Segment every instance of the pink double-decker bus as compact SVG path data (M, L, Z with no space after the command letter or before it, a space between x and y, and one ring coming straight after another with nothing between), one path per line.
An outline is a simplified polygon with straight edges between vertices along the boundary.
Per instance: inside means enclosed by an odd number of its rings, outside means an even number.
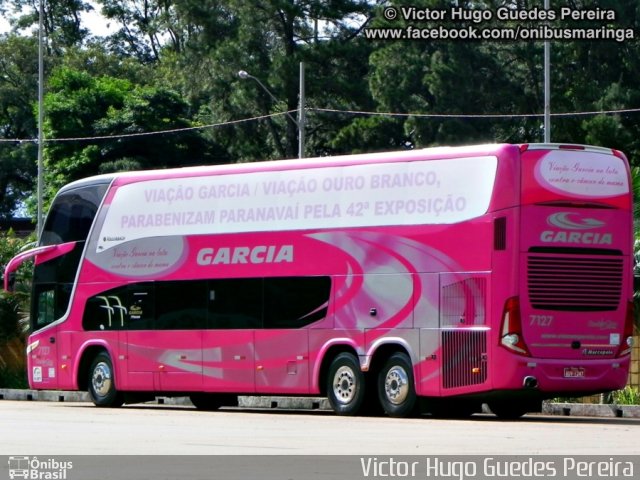
M6 268L4 286L21 261L34 256L32 331L27 347L29 383L33 389L87 390L96 406L113 406L160 396L189 396L197 408L208 409L237 404L238 395L326 396L339 415L382 412L392 416L408 416L420 410L440 415L468 416L487 403L496 415L510 419L540 409L542 400L560 395L577 396L623 388L627 380L632 340L632 199L628 164L622 152L598 147L548 144L509 145L503 144L112 174L79 180L62 188L53 201L37 248L14 258Z

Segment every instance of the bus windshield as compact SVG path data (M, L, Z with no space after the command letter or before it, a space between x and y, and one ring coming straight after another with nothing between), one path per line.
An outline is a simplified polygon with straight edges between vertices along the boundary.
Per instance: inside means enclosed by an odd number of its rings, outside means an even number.
M48 215L40 241L40 245L49 245L86 240L97 211L108 185L104 184L79 188L60 194L55 200Z
M74 283L86 240L103 197L108 187L107 183L80 187L61 193L55 199L46 220L40 241L40 247L65 244L65 248L58 248L53 254L37 257L33 280L32 327L36 330L50 324L64 315L68 308Z

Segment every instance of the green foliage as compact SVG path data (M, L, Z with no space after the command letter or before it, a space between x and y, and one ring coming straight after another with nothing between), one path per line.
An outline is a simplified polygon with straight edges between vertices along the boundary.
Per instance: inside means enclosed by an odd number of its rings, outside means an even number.
M0 37L0 139L22 139L35 137L36 119L33 113L32 104L37 96L36 55L36 44L33 39L13 36ZM32 188L36 172L36 145L31 142L0 142L0 219L9 219L19 204L27 197Z
M31 238L23 239L18 238L12 230L5 232L0 231L0 266L4 267L8 262L12 258L27 244L33 240Z
M25 360L24 353L25 340L28 329L28 283L30 276L30 268L21 268L18 273L18 277L16 281L16 293L8 293L0 288L0 388L26 388ZM3 269L7 262L21 250L30 240L19 239L10 231L5 233L0 232L0 268Z
M15 338L24 338L25 329L24 324L21 320L20 300L18 295L8 293L0 289L0 317L3 321L0 321L0 345L4 345L9 341Z
M45 160L49 198L65 183L91 175L130 168L155 168L210 163L224 163L227 159L212 142L207 142L196 130L188 129L194 125L188 117L188 106L177 93L162 87L135 84L128 80L106 76L93 76L89 73L61 66L52 72L49 82L49 91L45 99L47 138L100 137L93 140L58 142L47 146ZM183 132L166 135L147 135L151 133L183 128Z
M640 389L628 386L623 389L624 390L619 390L612 393L612 403L619 405L640 405Z

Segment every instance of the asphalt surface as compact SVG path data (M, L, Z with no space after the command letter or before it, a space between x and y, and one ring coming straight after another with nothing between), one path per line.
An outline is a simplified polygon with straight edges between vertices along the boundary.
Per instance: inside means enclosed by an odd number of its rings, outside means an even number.
M594 404L564 403L550 403L544 402L542 414L548 415L594 417L629 418L640 418L640 405ZM239 408L249 408L287 410L311 410L332 411L327 399L320 397L288 397L266 396L239 396ZM87 392L58 391L42 390L0 389L0 400L64 402L90 402ZM169 405L192 405L187 397L167 397L157 396L155 403Z

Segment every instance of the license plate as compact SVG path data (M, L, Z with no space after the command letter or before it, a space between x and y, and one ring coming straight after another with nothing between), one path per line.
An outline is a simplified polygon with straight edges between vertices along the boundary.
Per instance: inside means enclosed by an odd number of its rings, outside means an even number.
M569 367L564 369L564 377L567 378L580 378L585 377L585 368L581 367Z

